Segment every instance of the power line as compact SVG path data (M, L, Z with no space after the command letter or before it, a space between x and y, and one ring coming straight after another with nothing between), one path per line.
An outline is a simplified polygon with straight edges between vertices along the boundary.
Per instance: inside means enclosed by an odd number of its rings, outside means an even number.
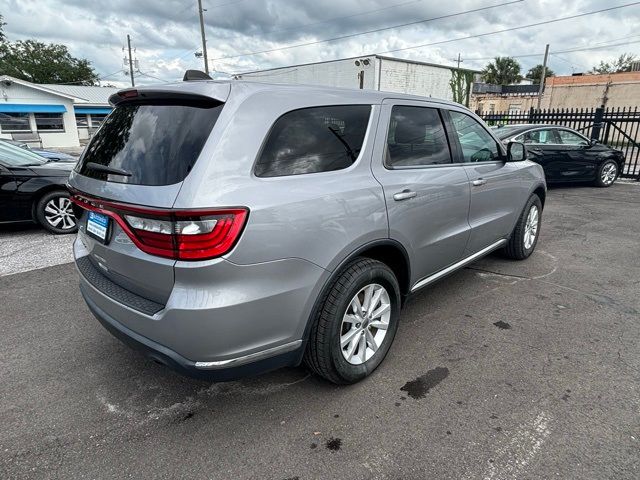
M320 21L299 25L293 27L271 30L264 32L270 34L294 30L300 30L304 28L341 20L367 15L401 7L409 4L420 3L426 0L411 0L400 3L372 10L332 18Z
M338 20L342 20L370 14L377 13L391 9L401 7L410 4L422 2L426 0L411 0L400 3L372 10L348 15L336 17L320 21L299 25L294 27L271 30L265 33L271 34L294 30L300 30L307 27L333 22ZM199 51L199 49L197 48L188 51L184 54L176 58L176 60L181 59L189 55ZM189 5L184 9L178 12L177 16L193 6Z
M166 83L172 82L174 80L168 80L159 78L152 75L144 72L138 71L139 76L143 76L155 79L160 81Z
M640 41L618 43L616 44L608 44L622 39L640 37L640 35L630 35L632 36L620 37L586 46L569 47L566 49L555 52L550 52L551 55L555 55L558 53L568 53L592 50L621 46L632 45L640 42ZM522 58L543 56L545 53L534 53L532 54L527 54L505 55L503 56L508 56L512 58ZM485 57L467 58L468 61L474 61L491 60L500 55L495 55L493 56Z
M243 2L247 0L236 0L238 1L224 3L208 7L208 9L214 9L226 6L234 5L235 4ZM194 7L191 1L192 0L189 0L189 4L175 14L175 16L177 16L181 14L187 10Z
M544 25L591 15L633 6L640 4L640 2L634 2L628 4L596 10L594 11L543 21L515 27L477 34L434 42L389 50L376 53L391 53L425 47L438 45L455 42L463 40L478 38L512 31Z
M587 69L591 68L586 66L579 63L573 62L553 53L550 53L550 55L568 64L573 68L578 67L589 70Z
M105 80L115 75L123 72L123 70L121 69L106 75L102 76L101 77L96 80L99 81ZM70 82L56 83L56 85L71 85L83 83L87 80L80 80L78 81Z
M213 59L211 61L217 61L237 58L272 52L285 50L335 41L383 31L415 25L458 16L473 13L522 2L523 0L513 0L508 2L469 10L411 22L360 32L340 36L336 37L308 42L276 48L221 57Z

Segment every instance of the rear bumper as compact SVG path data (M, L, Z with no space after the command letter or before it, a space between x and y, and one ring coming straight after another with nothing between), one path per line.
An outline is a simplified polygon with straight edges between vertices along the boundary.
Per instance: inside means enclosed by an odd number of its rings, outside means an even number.
M89 253L79 238L73 246L80 278L80 288L87 305L99 321L116 337L153 358L188 376L223 381L300 363L304 350L304 332L315 299L328 274L323 268L299 259L289 259L252 265L237 265L220 258L203 265L190 264L176 268L175 281L172 292L165 304L151 302L115 284L94 266L92 271L86 267Z
M86 303L92 313L105 328L114 336L126 344L158 362L165 365L179 373L194 378L223 382L260 374L283 367L298 365L301 361L304 350L304 343L300 340L278 348L228 360L210 365L201 365L180 355L176 352L131 330L110 316L96 305L87 293L87 287L81 284L80 289Z

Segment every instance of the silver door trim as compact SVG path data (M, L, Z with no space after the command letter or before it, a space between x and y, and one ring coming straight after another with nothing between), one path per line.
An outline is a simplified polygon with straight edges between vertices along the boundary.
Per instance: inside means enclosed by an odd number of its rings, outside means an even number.
M411 288L411 292L414 292L434 282L460 268L474 261L507 243L507 239L502 239L477 252L438 272L419 281Z
M280 354L294 351L302 345L302 340L297 340L295 341L250 354L225 360L215 361L201 361L195 362L195 367L199 369L212 370L233 367L253 362L274 356Z

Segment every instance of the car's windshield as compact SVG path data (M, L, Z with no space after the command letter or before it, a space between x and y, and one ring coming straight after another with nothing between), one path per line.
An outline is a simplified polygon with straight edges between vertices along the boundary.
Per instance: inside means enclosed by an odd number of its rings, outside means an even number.
M7 166L14 166L18 167L23 166L37 166L42 165L48 162L48 160L28 150L15 146L3 141L0 141L0 163L1 163Z

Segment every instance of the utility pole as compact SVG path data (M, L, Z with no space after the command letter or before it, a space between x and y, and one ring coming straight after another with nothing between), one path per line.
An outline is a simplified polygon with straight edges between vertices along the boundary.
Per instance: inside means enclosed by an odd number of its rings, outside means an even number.
M134 79L133 64L133 60L131 48L131 41L130 36L128 33L127 36L128 50L129 70L131 82L131 86L134 87L135 85Z
M461 58L461 54L459 53L458 52L457 63L457 69L460 69L460 63L462 62Z
M540 110L543 91L545 82L546 70L547 63L549 51L549 44L546 44L545 52L544 57L540 80L538 95L537 106L537 110Z
M203 53L205 72L208 76L209 72L206 41L204 26L204 21L203 12L205 11L202 7L202 0L198 0L198 5L200 25Z

